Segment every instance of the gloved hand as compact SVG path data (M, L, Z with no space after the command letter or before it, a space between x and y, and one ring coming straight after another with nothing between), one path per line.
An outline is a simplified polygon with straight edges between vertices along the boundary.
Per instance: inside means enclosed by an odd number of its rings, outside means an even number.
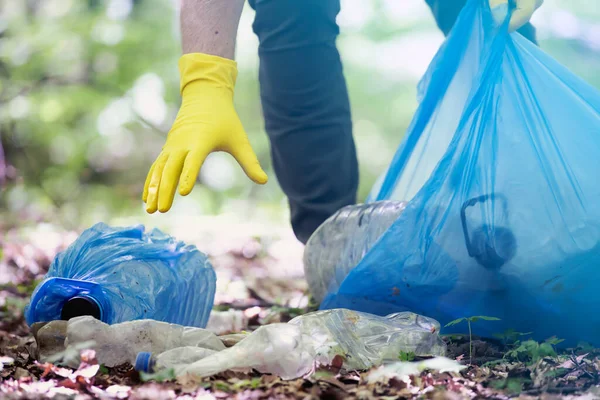
M544 0L514 0L516 7L513 11L509 24L509 32L515 31L527 23L528 23L534 12L542 5ZM490 7L492 10L496 7L503 5L508 5L508 0L489 0ZM497 21L500 23L503 21Z
M185 196L191 192L196 181L198 173L208 154L215 151L224 151L230 153L238 162L250 179L259 184L267 183L267 175L262 169L252 148L234 107L233 100L234 87L237 76L237 69L235 61L215 56L197 53L183 55L179 61L181 84L182 104L161 152L149 170L144 187L143 198L148 213L166 212L171 208L178 182L180 195Z

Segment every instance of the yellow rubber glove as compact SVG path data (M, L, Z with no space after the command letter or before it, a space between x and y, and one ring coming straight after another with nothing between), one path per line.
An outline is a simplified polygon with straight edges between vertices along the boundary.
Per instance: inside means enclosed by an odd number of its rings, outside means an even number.
M179 193L184 197L192 191L200 169L206 158L213 151L224 151L230 153L238 162L250 179L259 184L265 184L268 178L259 163L237 114L233 102L234 87L237 76L237 65L235 61L215 56L197 53L183 55L179 61L181 84L182 104L161 153L150 168L144 187L143 198L148 213L166 212L171 208L176 189L179 181Z

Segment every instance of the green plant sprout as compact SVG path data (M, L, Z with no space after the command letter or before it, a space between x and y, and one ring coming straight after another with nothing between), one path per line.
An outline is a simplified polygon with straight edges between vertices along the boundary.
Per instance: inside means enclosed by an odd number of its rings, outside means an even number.
M413 352L408 352L400 351L399 356L400 357L398 357L400 361L409 362L411 362L415 360L415 353Z
M508 329L502 333L497 333L492 336L502 341L505 346L513 344L518 344L520 337L527 336L532 334L532 332L518 332L513 329Z
M526 362L528 361L534 364L546 357L556 357L557 354L554 346L564 341L564 339L559 339L555 337L551 337L541 344L533 340L528 340L521 343L513 349L509 351L505 354L504 359L512 359L517 361Z
M150 373L140 372L140 381L145 382L154 381L159 383L176 380L175 370L172 368L168 369L162 370L155 373Z
M450 327L459 324L463 322L467 322L468 326L469 334L469 355L470 359L469 363L472 364L472 331L471 324L476 322L480 320L489 321L499 321L500 319L495 317L481 316L474 316L470 317L465 317L454 320L445 325L445 327Z

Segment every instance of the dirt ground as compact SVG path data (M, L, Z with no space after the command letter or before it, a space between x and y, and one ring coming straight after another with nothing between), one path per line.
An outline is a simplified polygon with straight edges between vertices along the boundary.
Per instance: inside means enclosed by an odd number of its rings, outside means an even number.
M55 398L144 399L370 399L374 398L473 399L481 398L500 399L514 398L527 399L600 399L599 375L600 367L600 351L582 343L577 349L555 350L560 340L554 338L545 343L530 342L524 335L508 332L502 337L491 339L473 338L470 358L468 336L443 337L448 345L448 356L470 366L459 373L438 373L426 371L409 379L392 378L381 383L367 383L368 371L340 372L339 364L321 369L309 378L285 381L271 375L228 373L195 381L170 380L168 376L142 377L128 364L110 369L98 364L92 351L83 352L81 366L76 370L36 362L36 344L23 318L23 309L33 288L46 271L56 252L66 247L77 235L73 232L65 232L45 224L30 230L4 232L0 243L0 398L17 399ZM219 278L216 308L220 310L231 308L243 310L247 322L231 329L252 330L261 325L286 321L309 310L301 262L301 249L291 237L260 237L239 235L233 239L213 236L212 240L199 248L209 254Z

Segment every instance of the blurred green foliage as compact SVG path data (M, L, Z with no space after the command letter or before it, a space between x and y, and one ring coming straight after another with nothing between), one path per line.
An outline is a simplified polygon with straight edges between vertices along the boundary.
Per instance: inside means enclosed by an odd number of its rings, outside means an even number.
M180 54L176 11L171 0L5 0L0 11L0 136L6 157L19 176L0 191L0 201L4 222L16 222L25 216L30 219L57 219L64 225L75 227L116 216L142 212L141 194L147 170L159 152L179 105L177 60ZM357 10L358 2L344 1L340 42L352 104L356 138L361 165L360 200L364 199L376 178L390 161L417 105L415 97L417 80L443 39L422 0L407 1L405 14L390 12L390 0L365 0ZM282 208L285 200L270 166L269 146L261 115L257 74L256 40L251 31L252 11L246 6L238 40L240 74L236 91L236 105L256 151L272 180L264 187L253 186L231 158L220 154L211 157L194 192L195 199L202 203L204 213L220 212L230 199L248 199ZM555 57L593 85L600 87L600 77L596 72L600 66L600 14L593 0L548 0L540 33L542 46ZM369 65L359 61L367 54L377 58ZM423 59L416 65L414 54Z

